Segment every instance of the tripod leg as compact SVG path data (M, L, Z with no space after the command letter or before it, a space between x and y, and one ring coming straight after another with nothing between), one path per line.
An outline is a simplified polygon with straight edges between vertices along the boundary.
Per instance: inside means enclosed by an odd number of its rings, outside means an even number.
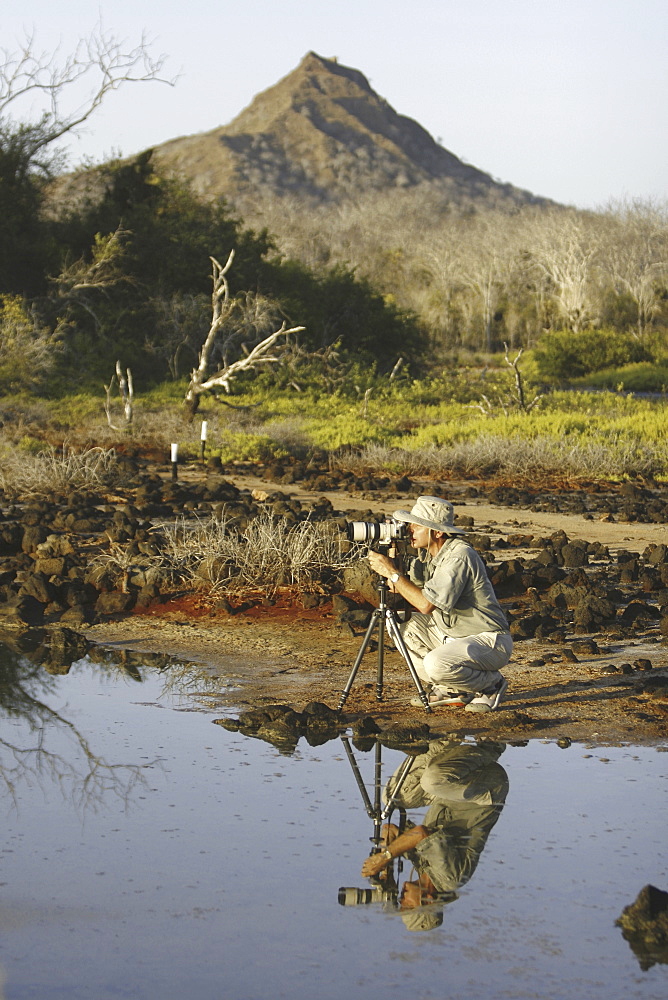
M380 619L380 614L379 609L375 609L372 615L363 640L357 656L352 668L349 678L343 690L338 706L339 711L343 708L353 684L364 654L370 642L374 630Z
M377 701L383 701L383 672L385 644L385 616L382 612L382 609L379 609L379 623L378 638L377 661L376 690L376 697Z
M415 759L409 756L402 764L394 786L391 793L388 793L385 807L381 809L380 819L385 820L390 816L394 808L395 801L400 792L408 774L412 767Z
M381 800L382 778L382 752L380 742L376 742L375 757L374 782L374 831L372 839L374 846L374 850L378 853L381 836L381 817L382 811Z
M431 713L432 709L429 703L428 697L422 685L405 643L395 616L392 610L388 609L385 614L388 631L397 649L401 654L406 663L419 696L427 712Z
M372 804L365 785L362 779L360 771L349 741L348 736L341 736L342 741L350 764L363 800L366 811L368 816L375 820L377 809L377 803Z

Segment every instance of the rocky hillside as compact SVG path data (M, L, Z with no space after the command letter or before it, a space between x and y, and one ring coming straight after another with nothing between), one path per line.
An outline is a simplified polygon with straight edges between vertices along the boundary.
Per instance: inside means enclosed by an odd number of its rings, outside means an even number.
M300 200L323 203L345 201L352 195L396 189L404 190L425 185L455 205L483 202L490 208L543 201L517 188L494 181L488 174L464 163L440 145L414 120L399 114L373 90L362 73L310 52L293 72L261 94L229 124L204 133L174 139L155 148L154 161L189 178L198 192L207 197L223 196L240 203L257 196L294 196Z

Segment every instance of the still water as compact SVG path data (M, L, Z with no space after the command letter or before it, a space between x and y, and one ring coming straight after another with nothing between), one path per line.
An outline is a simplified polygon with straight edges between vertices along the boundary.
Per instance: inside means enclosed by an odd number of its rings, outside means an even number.
M0 646L1 777L5 809L5 828L0 865L0 997L80 1000L191 1000L295 998L412 998L664 1000L668 995L668 965L657 963L644 970L614 921L648 882L668 890L666 859L668 748L557 746L553 741L495 747L497 775L503 774L505 804L479 841L473 873L440 908L443 923L427 931L411 931L392 902L339 906L339 887L370 887L359 871L373 844L374 779L379 765L383 783L406 757L395 750L360 751L340 739L313 748L302 740L292 755L212 724L224 712L212 706L206 673L183 665L77 661L66 675L54 675ZM418 824L427 810L417 807L407 813ZM412 877L406 861L398 884Z

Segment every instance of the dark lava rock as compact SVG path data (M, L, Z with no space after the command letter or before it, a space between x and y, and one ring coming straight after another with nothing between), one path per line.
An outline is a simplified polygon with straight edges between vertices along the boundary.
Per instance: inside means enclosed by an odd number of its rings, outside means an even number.
M625 907L615 924L621 927L623 936L629 943L643 970L647 970L657 963L668 964L668 893L651 885L646 885L633 903Z
M640 619L655 621L661 617L660 611L655 607L640 600L635 600L630 602L622 612L620 617L623 623L627 624Z
M352 733L354 741L372 738L381 731L379 726L375 719L371 716L363 716L352 724Z
M638 680L635 684L635 691L653 696L663 700L668 698L668 677L664 676L655 676Z
M576 654L585 655L599 655L600 650L596 642L592 639L580 640L572 644L572 649Z
M360 560L347 568L343 571L343 589L348 593L357 594L371 604L378 604L377 580L366 560Z
M537 630L543 621L543 616L537 613L533 613L512 621L510 625L510 632L512 637L517 640L525 638L533 638Z
M80 604L75 604L71 606L60 615L59 621L62 625L75 626L94 624L97 620L93 609L90 605Z
M668 563L668 545L663 543L651 543L643 552L643 558L652 565L658 565Z
M44 573L35 572L27 576L20 588L19 592L19 596L29 596L46 605L53 601L55 597L55 589Z
M23 533L21 547L24 552L28 553L36 551L39 545L45 542L49 534L48 528L41 524L25 527Z
M95 604L95 613L102 615L120 614L132 609L135 603L136 598L134 594L130 593L124 593L117 591L101 592Z
M304 707L302 715L308 718L309 723L313 720L317 719L338 723L340 718L340 713L338 709L334 709L322 702L310 702Z
M418 745L420 750L425 749L430 739L430 726L425 723L415 723L411 725L397 724L382 730L378 736L379 741L386 747L396 749L409 749L413 752Z
M21 551L21 547L24 530L22 526L18 523L5 523L0 526L0 555L12 555Z
M561 554L563 561L563 565L567 568L580 567L588 564L588 559L587 542L573 542L565 544L561 549Z
M578 603L574 611L573 619L577 630L587 632L598 631L601 626L615 621L616 615L615 605L609 601L591 594L586 594Z
M42 623L44 615L44 605L33 597L29 595L22 595L0 604L0 623L4 626L20 626L27 625L36 626Z

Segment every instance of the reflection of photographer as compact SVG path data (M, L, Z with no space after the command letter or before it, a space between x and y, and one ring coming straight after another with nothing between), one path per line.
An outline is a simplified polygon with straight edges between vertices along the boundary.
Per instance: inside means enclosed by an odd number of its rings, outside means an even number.
M407 809L430 805L423 822L400 833L392 823L384 828L384 852L371 855L364 861L361 874L378 882L389 871L395 858L405 855L415 867L417 878L405 883L399 895L399 907L405 924L411 930L427 930L442 924L442 907L457 898L457 889L472 877L491 830L499 817L508 792L508 777L498 760L506 746L502 743L460 744L443 740L432 743L426 753L416 758L395 801L398 805ZM386 795L392 794L397 777L397 771L387 784Z
M388 579L394 591L418 610L400 630L419 678L431 686L429 705L465 706L470 711L483 712L495 709L505 694L507 682L499 671L509 660L513 645L505 616L498 602L481 557L461 535L464 529L454 525L454 508L448 501L437 497L420 496L410 511L394 511L394 519L408 523L412 545L420 551L407 576L401 573L388 555L372 550L368 554L370 566L375 572ZM423 702L418 698L412 702L420 706Z

